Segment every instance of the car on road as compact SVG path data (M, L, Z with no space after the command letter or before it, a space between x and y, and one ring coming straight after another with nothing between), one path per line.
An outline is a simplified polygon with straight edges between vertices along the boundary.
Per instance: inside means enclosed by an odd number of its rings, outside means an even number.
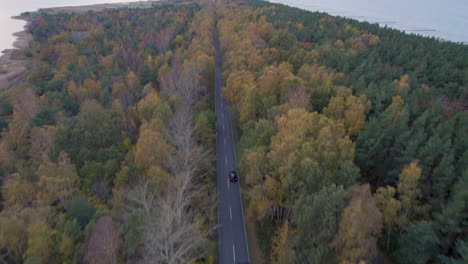
M232 182L237 182L238 180L238 179L237 175L235 171L231 171L229 174L229 180Z

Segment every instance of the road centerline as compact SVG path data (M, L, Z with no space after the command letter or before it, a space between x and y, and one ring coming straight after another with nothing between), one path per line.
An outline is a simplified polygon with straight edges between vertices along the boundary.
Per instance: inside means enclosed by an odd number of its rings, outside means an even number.
M234 262L236 262L236 258L235 247L233 243L233 254Z

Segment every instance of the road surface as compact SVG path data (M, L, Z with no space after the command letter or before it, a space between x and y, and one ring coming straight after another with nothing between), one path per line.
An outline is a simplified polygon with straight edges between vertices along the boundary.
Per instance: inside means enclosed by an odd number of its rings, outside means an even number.
M218 255L220 264L241 263L250 263L242 202L239 182L233 183L229 182L228 176L230 171L234 170L236 158L232 126L232 123L227 110L228 103L222 96L221 88L223 87L223 81L221 76L222 70L222 62L217 27L215 25L214 34L214 42L216 53L215 78L215 110L217 118L216 129L217 132L216 145L217 188L219 201L218 208ZM240 181L242 181L242 175L238 175ZM216 13L213 13L216 21Z

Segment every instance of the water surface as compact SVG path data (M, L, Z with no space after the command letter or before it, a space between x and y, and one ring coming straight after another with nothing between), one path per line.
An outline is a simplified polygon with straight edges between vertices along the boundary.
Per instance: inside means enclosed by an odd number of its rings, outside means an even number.
M409 32L448 40L456 42L463 42L468 44L468 0L271 0L270 2L282 3L288 5L314 11L324 11L334 15L342 16L370 22L378 23Z

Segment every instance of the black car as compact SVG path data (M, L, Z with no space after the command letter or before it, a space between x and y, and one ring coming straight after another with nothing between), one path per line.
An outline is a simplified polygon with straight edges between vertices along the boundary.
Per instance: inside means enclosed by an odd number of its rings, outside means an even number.
M237 182L238 180L238 179L237 175L235 171L231 171L229 174L229 180L232 182Z

